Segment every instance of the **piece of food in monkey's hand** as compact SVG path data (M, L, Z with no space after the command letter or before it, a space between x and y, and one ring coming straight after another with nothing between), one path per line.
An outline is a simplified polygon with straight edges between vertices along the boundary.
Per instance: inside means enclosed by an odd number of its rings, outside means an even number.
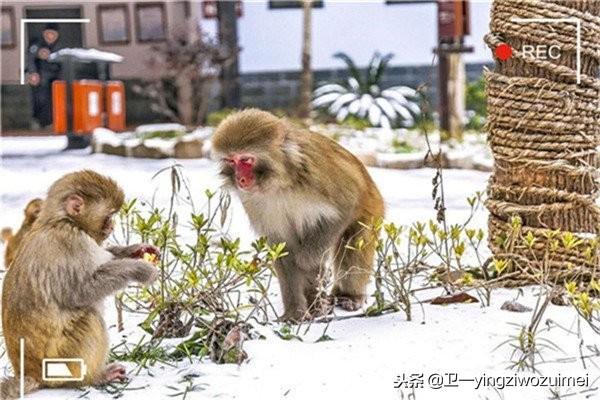
M140 244L137 249L133 252L132 257L133 258L142 258L147 261L146 258L146 254L149 254L154 255L156 260L160 260L161 256L160 250L156 247L152 245L146 244ZM149 262L154 263L153 261L149 261Z
M154 265L157 265L159 260L158 259L157 255L153 253L149 253L147 252L143 254L143 260Z

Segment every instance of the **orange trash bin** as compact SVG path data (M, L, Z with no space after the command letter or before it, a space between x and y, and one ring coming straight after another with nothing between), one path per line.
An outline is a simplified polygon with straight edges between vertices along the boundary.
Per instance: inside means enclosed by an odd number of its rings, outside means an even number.
M125 100L125 90L123 82L119 81L110 81L106 83L106 101L107 123L107 128L115 132L124 131L126 127Z
M91 80L80 80L73 82L72 86L73 118L73 132L77 134L90 134L94 128L102 126L103 100L102 95L103 89L101 81Z
M53 127L55 134L66 134L67 130L67 91L66 93L67 87L66 82L61 80L55 80L52 84L52 105L53 123Z

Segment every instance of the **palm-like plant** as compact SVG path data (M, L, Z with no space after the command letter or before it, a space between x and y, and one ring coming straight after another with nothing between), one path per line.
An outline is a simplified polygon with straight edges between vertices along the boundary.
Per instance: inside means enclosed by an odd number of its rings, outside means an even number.
M383 56L377 52L374 53L364 74L359 70L353 61L347 54L340 52L333 55L347 65L349 76L345 81L338 83L325 83L313 91L313 106L324 110L341 122L350 115L363 119L367 119L372 126L389 128L394 125L411 126L414 122L414 116L420 113L417 93L414 89L404 86L395 86L384 89L381 88L381 82L385 69L394 55L390 53Z

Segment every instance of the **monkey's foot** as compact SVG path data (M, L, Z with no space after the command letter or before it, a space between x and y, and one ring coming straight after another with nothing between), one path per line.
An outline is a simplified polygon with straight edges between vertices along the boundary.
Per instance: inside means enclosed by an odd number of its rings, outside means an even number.
M320 296L314 300L309 307L309 312L312 318L316 318L330 314L333 310L334 303L332 298L329 296Z
M314 318L309 311L305 311L298 310L294 312L287 311L281 316L277 320L277 322L290 323L295 324L303 322L312 320Z
M356 311L360 309L364 303L364 296L343 296L337 295L339 296L335 296L335 305L341 308L346 311Z
M117 363L113 363L108 365L104 371L103 376L103 382L105 383L119 381L123 381L127 380L126 369L123 365Z

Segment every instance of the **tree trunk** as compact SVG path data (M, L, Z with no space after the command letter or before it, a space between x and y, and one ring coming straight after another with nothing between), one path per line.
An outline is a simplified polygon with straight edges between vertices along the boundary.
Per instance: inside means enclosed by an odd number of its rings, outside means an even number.
M457 52L440 52L439 57L439 65L440 75L439 79L440 97L440 128L443 134L442 137L444 140L452 138L460 139L463 137L464 125L463 120L465 113L465 67L462 58L462 54Z
M190 126L195 125L194 116L194 94L193 85L191 77L192 71L189 70L195 66L184 68L175 78L175 83L177 90L177 108L180 120L183 125Z
M465 81L465 67L463 62L461 53L451 53L447 55L449 62L448 86L449 100L448 108L449 118L449 124L448 131L451 138L462 139L464 131L465 99L466 82Z
M300 92L300 98L298 110L298 116L304 119L309 118L312 107L311 106L311 99L313 83L313 78L311 66L311 26L312 0L303 0L303 33L302 56L301 62L302 66Z
M520 281L559 282L569 280L589 279L600 260L600 254L592 239L597 239L600 232L600 211L595 201L600 191L596 170L600 164L597 148L600 142L600 82L598 75L600 56L598 49L600 26L597 18L600 14L600 1L544 1L522 2L495 0L492 7L490 33L484 37L493 52L501 44L510 46L513 55L506 59L496 61L495 71L485 73L488 104L487 138L494 156L495 167L488 186L489 244L496 257L512 260L514 266L526 267L527 272ZM574 17L582 23L580 63L575 45L577 25L569 21L541 22L545 20L568 19ZM557 58L551 58L546 54L537 55L537 50L547 49L550 45L560 48ZM533 54L524 50L525 44L536 49ZM581 76L577 83L578 63Z
M235 7L236 1L217 1L218 27L218 37L225 50L228 59L222 68L220 80L221 88L221 106L224 108L240 108L241 104L241 95L239 79L238 52L237 21Z

